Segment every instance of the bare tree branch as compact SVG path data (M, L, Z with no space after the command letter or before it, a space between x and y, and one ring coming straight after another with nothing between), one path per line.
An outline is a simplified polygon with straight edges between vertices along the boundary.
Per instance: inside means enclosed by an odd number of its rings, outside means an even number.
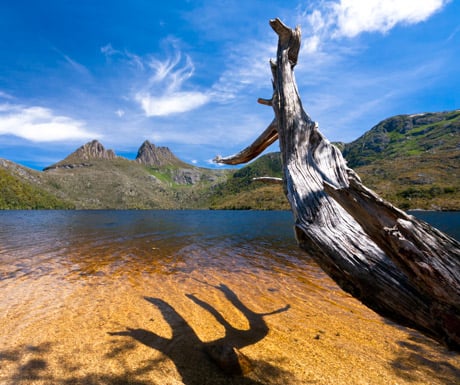
M272 106L276 118L253 144L234 156L218 159L220 163L234 164L243 163L252 159L278 138L282 157L284 189L295 218L295 232L299 246L310 254L328 274L344 289L380 314L402 324L419 330L456 350L460 350L460 243L447 235L398 209L364 186L354 171L348 168L341 152L325 138L303 108L293 73L300 48L300 28L290 29L277 18L269 22L279 38L276 61L270 61L273 78L273 98L266 100L261 98L260 103Z

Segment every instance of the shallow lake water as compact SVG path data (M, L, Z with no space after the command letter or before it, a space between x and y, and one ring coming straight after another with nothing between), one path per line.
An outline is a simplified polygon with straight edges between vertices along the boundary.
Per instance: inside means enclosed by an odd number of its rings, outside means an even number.
M460 356L415 331L395 325L379 316L339 289L304 252L298 249L294 239L292 214L288 212L222 211L11 211L0 214L0 384L284 384L457 384L460 377ZM243 375L227 375L204 353L214 346L234 346L249 360L251 369ZM458 223L458 214L448 218L448 223Z

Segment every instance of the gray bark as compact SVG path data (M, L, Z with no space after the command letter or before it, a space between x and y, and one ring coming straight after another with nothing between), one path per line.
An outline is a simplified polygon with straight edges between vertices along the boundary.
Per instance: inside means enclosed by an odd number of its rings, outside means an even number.
M294 76L294 71L300 47L300 28L290 29L278 19L270 20L271 26L278 36L277 60L270 62L273 76L273 97L269 99L259 99L259 103L272 106L276 118L256 141L238 154L215 160L222 163L231 164L245 163L254 158L278 138L283 161L284 189L295 217L295 233L299 246L313 256L322 268L345 290L378 313L399 323L419 330L456 350L460 350L460 243L436 229L396 208L363 185L354 171L348 168L341 152L326 139L303 109Z

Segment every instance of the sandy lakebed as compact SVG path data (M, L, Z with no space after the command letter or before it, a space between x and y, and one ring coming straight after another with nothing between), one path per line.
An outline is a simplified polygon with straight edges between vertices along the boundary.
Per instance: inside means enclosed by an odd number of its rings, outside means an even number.
M254 236L250 239L231 233L218 238L209 236L209 231L202 232L172 229L168 234L138 225L152 219L126 221L126 228L115 235L113 229L123 222L104 219L97 231L80 228L74 217L72 231L67 226L66 235L42 236L53 232L52 226L44 226L41 233L14 243L10 238L3 237L0 270L0 384L132 384L136 385L201 384L293 384L458 384L460 377L460 356L417 332L394 324L382 318L339 289L307 256L280 238ZM206 351L215 346L237 347L250 363L245 375L228 375L212 361Z

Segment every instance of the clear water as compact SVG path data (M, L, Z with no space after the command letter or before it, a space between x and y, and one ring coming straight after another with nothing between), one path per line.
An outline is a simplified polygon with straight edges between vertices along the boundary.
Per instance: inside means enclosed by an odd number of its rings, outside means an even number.
M292 215L286 212L187 211L13 211L0 213L0 277L4 279L26 274L47 274L54 269L66 268L69 274L78 272L82 274L127 268L147 270L160 267L166 270L219 268L230 270L264 266L269 269L276 265L282 266L297 261L299 257L305 258L295 244L292 228Z
M294 264L305 264L310 260L305 253L299 251L294 239L292 213L284 211L198 211L0 211L0 280L29 275L39 276L56 271L72 277L88 274L107 274L129 268L148 272L152 270L169 272L213 268L234 271L255 268L288 270ZM430 223L460 240L460 212L429 212L417 211L412 214ZM314 273L315 267L310 272Z
M293 218L290 212L228 211L0 211L0 384L187 384L330 384L369 383L377 384L412 383L453 384L460 374L460 359L419 334L389 323L340 290L296 244L293 233ZM246 378L229 377L209 363L202 349L214 341L241 347L256 367ZM460 213L438 213L414 212L417 216L458 237Z

